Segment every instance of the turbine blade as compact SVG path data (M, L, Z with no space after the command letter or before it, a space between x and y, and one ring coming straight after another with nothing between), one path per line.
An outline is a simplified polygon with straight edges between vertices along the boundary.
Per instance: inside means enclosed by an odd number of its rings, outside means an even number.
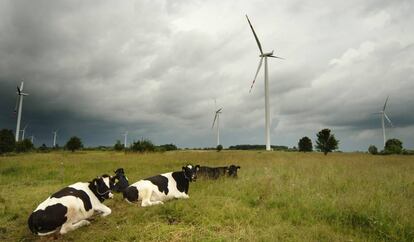
M385 112L384 115L385 117L392 127L394 127L393 123L391 121L387 115L386 114Z
M250 88L249 93L250 93L255 83L255 81L262 65L263 59L263 57L260 58L262 59L260 59L258 67L254 78Z
M14 111L16 114L17 110L20 97L19 94L16 99L16 103Z
M246 16L246 17L250 26L251 29L253 33L258 46L261 54L263 55L263 52L262 47L258 38L250 21L247 15Z
M217 112L216 114L213 121L212 127L213 129L217 116Z
M387 102L389 98L389 96L387 96L383 109L384 112L387 104Z
M217 110L216 113L218 113L223 109L221 108Z
M285 60L284 58L272 55L268 56L269 57L276 58L280 59Z

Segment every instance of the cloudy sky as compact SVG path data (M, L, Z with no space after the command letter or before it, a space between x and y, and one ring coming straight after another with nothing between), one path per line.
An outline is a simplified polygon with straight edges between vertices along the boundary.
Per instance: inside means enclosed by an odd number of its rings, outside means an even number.
M249 89L259 61L259 51L245 17L248 14L265 49L287 59L283 61L275 59L269 60L269 75L272 125L271 134L272 144L295 146L301 137L308 136L313 140L320 129L329 127L340 141L340 149L345 151L364 150L371 144L381 147L382 134L379 116L371 114L380 111L388 94L390 98L386 111L396 127L386 129L387 136L399 138L407 148L414 148L414 2L410 0L389 1L385 0L314 1L296 0L231 1L163 0L111 1L38 1L0 0L0 128L15 129L16 118L13 114L16 99L15 88L21 80L25 81L25 89L30 95L24 99L22 125L28 124L26 135L34 135L36 145L43 143L51 146L53 129L59 129L58 143L62 145L73 135L80 136L86 146L114 144L128 130L130 140L149 137L155 144L174 143L181 147L196 147L215 146L214 132L211 128L215 107L214 98L223 110L220 120L222 142L224 146L236 144L264 144L264 93L263 72L261 72L251 93Z

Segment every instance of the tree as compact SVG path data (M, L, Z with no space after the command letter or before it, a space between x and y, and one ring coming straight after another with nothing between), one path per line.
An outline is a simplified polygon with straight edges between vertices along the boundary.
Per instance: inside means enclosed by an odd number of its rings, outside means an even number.
M27 152L33 149L34 147L32 143L29 139L26 139L16 142L15 148L16 146L16 152Z
M298 143L299 151L307 152L311 152L313 149L313 147L311 139L305 136L306 137L301 138Z
M389 139L388 141L387 139L384 149L385 153L390 154L401 154L403 149L401 140L395 139Z
M177 146L171 143L172 144L165 144L160 146L161 149L165 151L169 151L178 150Z
M122 151L124 149L124 145L120 143L122 142L119 140L117 140L116 144L114 146L114 150L118 151Z
M223 148L224 147L220 144L219 146L218 144L216 148L217 152L220 152Z
M0 154L1 154L14 151L15 145L15 138L13 134L12 130L6 129L2 129L0 132Z
M150 140L146 139L144 140L142 140L135 142L134 141L131 147L132 152L133 151L140 152L151 152L155 151L155 147L153 143Z
M38 149L40 152L47 152L48 150L48 146L47 148L46 144L43 143Z
M338 147L339 141L335 139L334 135L332 134L330 129L324 129L317 133L317 135L316 148L320 151L324 153L324 155L327 155L328 152L332 152L333 150L338 149Z
M69 139L69 140L66 144L66 148L72 151L73 153L76 149L77 150L83 147L83 145L80 138L79 138L75 136L74 136Z
M374 145L370 145L368 149L368 151L369 153L374 155L378 154L378 150L376 146Z

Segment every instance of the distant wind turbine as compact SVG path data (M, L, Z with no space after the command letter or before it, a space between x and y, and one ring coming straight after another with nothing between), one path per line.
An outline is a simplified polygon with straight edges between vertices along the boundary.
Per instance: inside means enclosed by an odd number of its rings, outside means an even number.
M381 115L381 121L382 125L383 137L384 146L385 148L386 140L385 127L385 123L384 119L386 119L391 126L392 128L393 126L393 125L390 119L385 112L385 110L389 97L388 95L387 97L382 110L377 113L373 113Z
M124 134L124 147L126 150L127 146L127 140L128 132L127 130Z
M271 150L270 141L270 114L269 93L268 72L267 58L270 57L274 58L283 59L283 58L273 55L273 49L271 52L265 53L263 52L261 44L248 17L246 14L246 16L247 20L249 24L254 36L259 49L260 53L259 57L261 57L259 63L256 73L250 88L249 93L250 93L256 80L258 74L262 65L263 59L264 59L265 64L264 71L265 93L265 128L266 150L270 151Z
M34 140L35 138L33 134L31 137L31 141L33 145L34 144Z
M213 129L216 122L217 124L216 123L217 136L217 146L220 145L220 136L219 119L220 115L222 112L222 108L221 108L217 110L216 109L215 115L212 126ZM217 123L216 121L217 119Z
M59 130L55 130L53 133L53 148L57 147L56 146L56 144L57 132Z
M22 134L22 140L26 139L25 138L25 131L28 126L27 123L24 128L21 130Z
M30 94L24 93L23 94L23 89L24 83L22 80L20 88L17 85L17 97L16 104L14 112L16 112L18 113L17 118L17 123L16 127L15 140L18 141L19 141L20 124L21 118L22 109L23 101L23 97L28 95Z

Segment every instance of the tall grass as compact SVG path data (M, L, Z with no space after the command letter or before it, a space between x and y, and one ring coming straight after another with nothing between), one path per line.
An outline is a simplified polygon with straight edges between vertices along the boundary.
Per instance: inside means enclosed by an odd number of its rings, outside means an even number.
M42 241L50 239L33 236L27 227L27 219L32 210L52 193L65 186L80 181L87 181L104 173L109 173L122 166L131 182L156 174L177 170L187 163L217 166L236 164L241 166L238 179L199 180L190 185L190 199L170 201L163 205L146 208L125 203L120 195L105 203L114 212L106 218L97 217L90 226L82 228L58 238L62 241L230 241L238 240L255 241L414 241L414 158L409 156L374 156L366 154L333 153L326 156L317 153L257 152L241 151L204 152L179 151L153 154L128 154L112 152L95 152L28 154L0 158L0 241Z

